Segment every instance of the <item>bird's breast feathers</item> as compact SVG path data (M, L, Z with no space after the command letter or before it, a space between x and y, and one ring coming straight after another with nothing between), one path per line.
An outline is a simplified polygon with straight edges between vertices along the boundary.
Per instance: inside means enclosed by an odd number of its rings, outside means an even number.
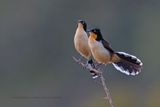
M77 29L74 39L74 42L76 50L83 56L88 59L91 55L91 54L88 44L88 38L87 33L83 30Z
M109 63L110 59L111 55L110 57L110 52L106 49L104 48L103 44L99 41L97 41L93 39L90 37L89 36L89 40L88 43L91 50L93 56L97 62L106 64Z

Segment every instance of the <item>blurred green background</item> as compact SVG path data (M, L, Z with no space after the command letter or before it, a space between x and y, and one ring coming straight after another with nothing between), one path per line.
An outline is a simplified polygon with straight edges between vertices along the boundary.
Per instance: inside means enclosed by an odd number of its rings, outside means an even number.
M80 55L74 50L73 39L77 25L77 19L85 19L89 28L94 27L99 27L101 30L105 39L109 41L114 49L118 51L123 51L135 55L142 60L144 64L142 72L137 76L127 76L114 69L112 65L108 65L104 74L114 102L116 107L160 107L160 63L159 63L160 47L160 0L78 0L80 1L72 0L4 0L0 0L0 106L3 107L110 107L103 98L104 96L104 92L98 80L93 80L88 72L72 60L72 56L80 57Z

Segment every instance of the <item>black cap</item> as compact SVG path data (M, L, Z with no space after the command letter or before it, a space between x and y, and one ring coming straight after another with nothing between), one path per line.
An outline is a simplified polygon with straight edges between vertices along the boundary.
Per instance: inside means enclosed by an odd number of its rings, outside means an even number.
M82 24L85 31L87 30L87 25L85 21L83 20L77 20L79 21L77 22Z

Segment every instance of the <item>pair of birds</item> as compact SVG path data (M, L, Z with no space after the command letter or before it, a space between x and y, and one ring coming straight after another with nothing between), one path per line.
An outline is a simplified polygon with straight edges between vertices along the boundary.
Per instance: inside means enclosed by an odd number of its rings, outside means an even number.
M136 75L140 73L142 68L143 63L136 57L132 55L128 54L124 52L116 52L112 49L110 45L107 41L103 39L100 29L96 28L95 28L88 30L87 29L87 25L85 21L81 20L79 20L78 23L78 27L77 27L74 39L74 42L75 48L78 52L82 56L88 60L88 62L93 63L91 58L92 56L95 60L97 62L101 64L113 64L114 67L118 70L128 75ZM94 78L98 77L96 73L92 72L93 78Z

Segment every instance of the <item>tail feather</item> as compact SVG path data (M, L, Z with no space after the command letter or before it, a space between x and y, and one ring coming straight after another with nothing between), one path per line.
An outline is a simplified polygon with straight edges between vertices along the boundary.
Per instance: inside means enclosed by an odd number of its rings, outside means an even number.
M122 52L118 52L116 53L117 55L120 59L120 61L113 63L113 64L115 68L123 73L127 74L128 75L136 75L140 73L142 68L143 63L139 60L141 59L139 59L135 56Z

